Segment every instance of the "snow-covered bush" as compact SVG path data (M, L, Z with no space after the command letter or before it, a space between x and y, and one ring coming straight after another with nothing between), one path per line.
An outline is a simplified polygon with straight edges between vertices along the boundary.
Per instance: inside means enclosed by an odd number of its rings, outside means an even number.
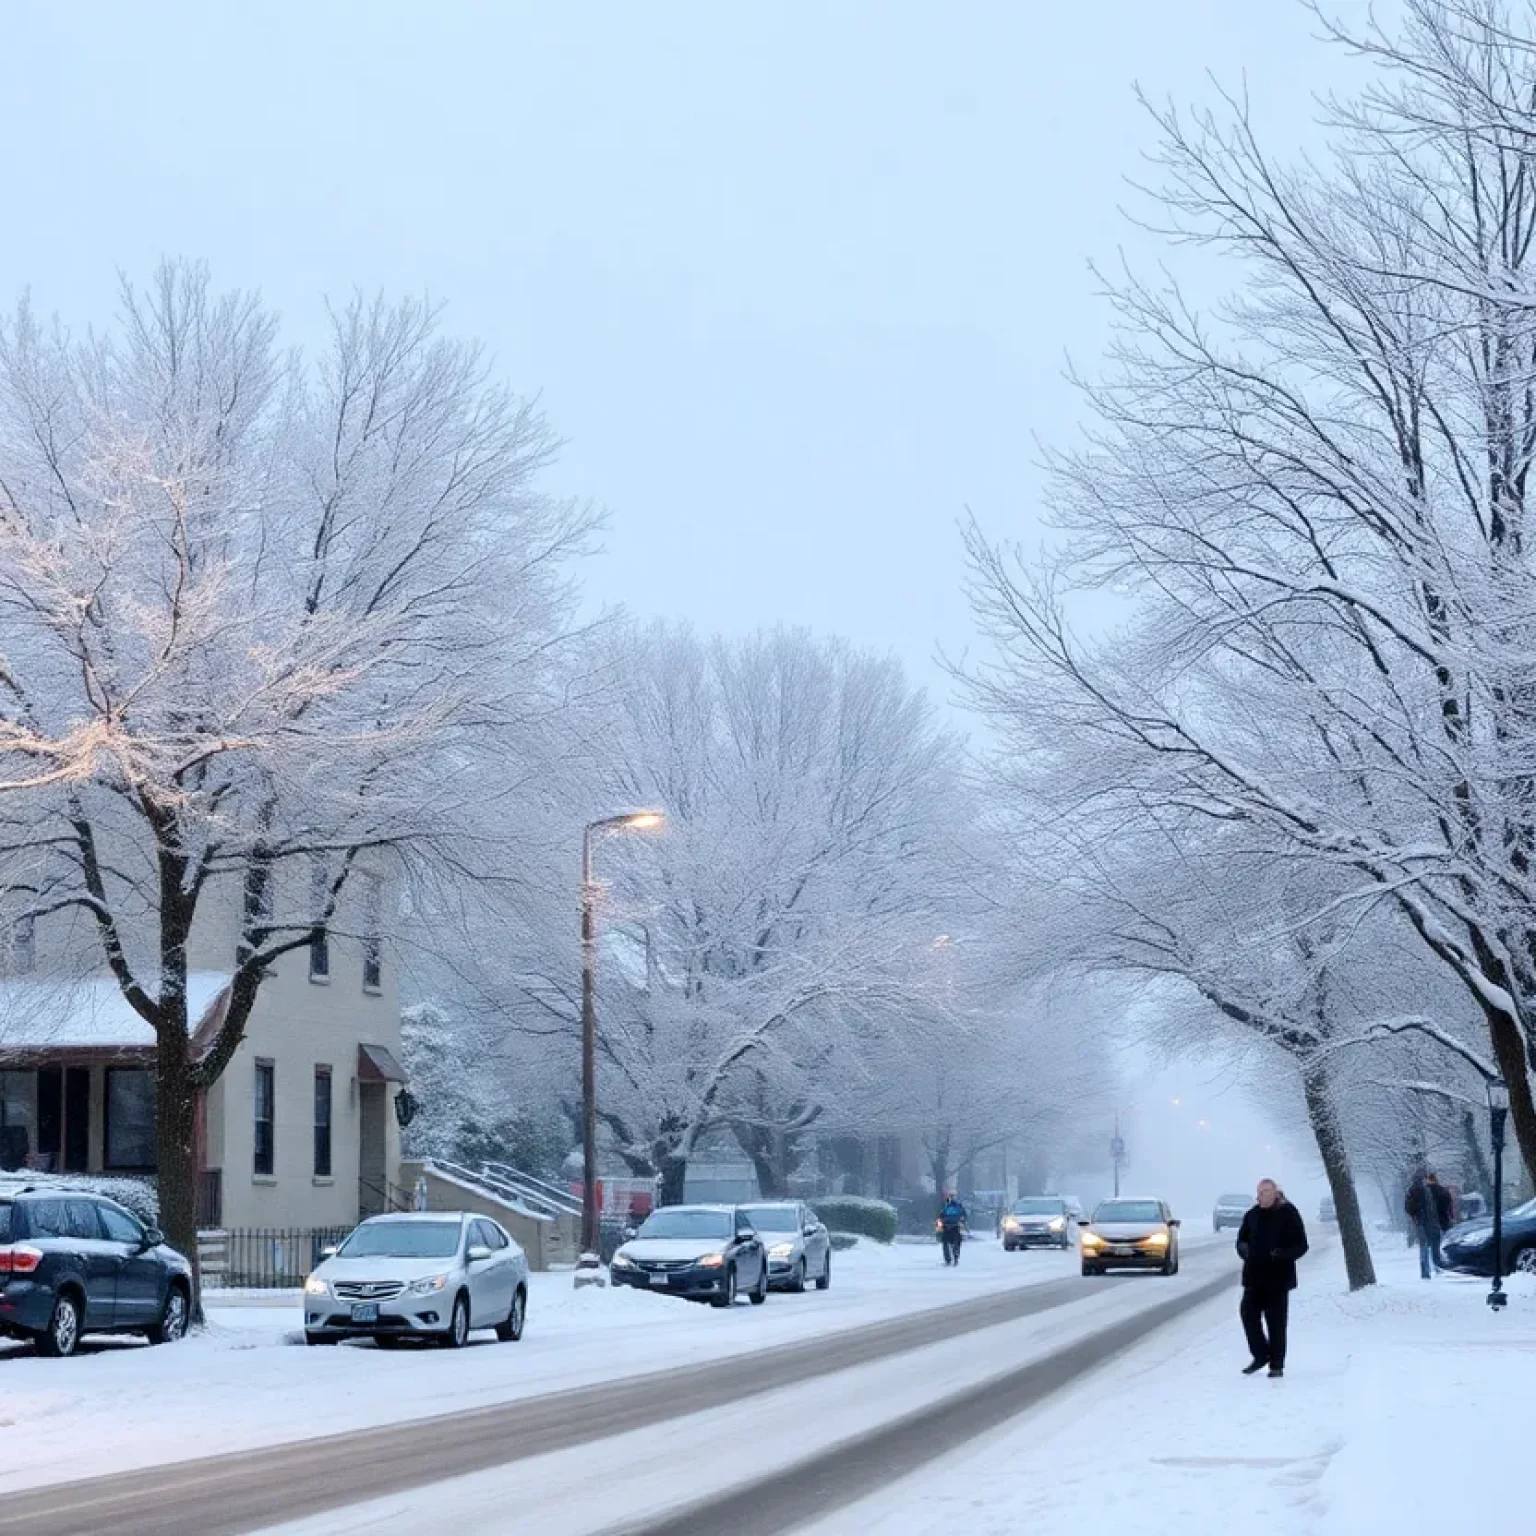
M836 1196L815 1201L814 1207L819 1218L835 1236L844 1234L865 1236L883 1244L893 1243L898 1225L898 1214L894 1206L882 1200L851 1196Z

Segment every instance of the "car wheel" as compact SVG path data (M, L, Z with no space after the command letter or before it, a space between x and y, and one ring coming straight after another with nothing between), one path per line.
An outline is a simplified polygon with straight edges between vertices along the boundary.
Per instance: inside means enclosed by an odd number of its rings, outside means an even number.
M306 1331L305 1337L306 1346L331 1346L339 1343L339 1336L331 1336L312 1333Z
M517 1286L507 1320L496 1328L497 1338L502 1342L519 1342L523 1334L526 1312L526 1293L522 1286Z
M54 1309L47 1328L37 1339L36 1349L39 1354L52 1358L65 1358L74 1354L79 1344L82 1316L80 1303L72 1293L63 1292L56 1299Z
M1103 1269L1084 1262L1081 1269L1083 1277L1093 1277L1101 1275L1104 1273Z
M756 1306L761 1305L766 1301L769 1293L769 1281L767 1260L765 1259L761 1262L758 1286L749 1295L749 1299L752 1305Z
M454 1349L461 1349L467 1344L470 1331L470 1315L468 1298L461 1292L455 1301L448 1330L441 1337L441 1342L444 1347Z
M1529 1274L1536 1275L1536 1247L1527 1246L1519 1249L1513 1253L1509 1267L1510 1274Z
M825 1259L822 1273L815 1282L817 1291L825 1291L830 1288L831 1280L831 1250L829 1246Z
M1005 1252L1011 1253L1016 1251L1016 1245L1012 1243L1006 1242L1003 1244Z
M189 1319L189 1303L187 1293L181 1285L173 1284L170 1288L159 1322L148 1330L148 1339L153 1346L178 1342L186 1335Z
M806 1289L806 1265L803 1257L797 1263L790 1286L791 1291L796 1294L803 1294Z
M737 1281L735 1268L733 1266L727 1269L725 1276L723 1294L713 1299L712 1305L718 1308L728 1308L734 1305L736 1299Z

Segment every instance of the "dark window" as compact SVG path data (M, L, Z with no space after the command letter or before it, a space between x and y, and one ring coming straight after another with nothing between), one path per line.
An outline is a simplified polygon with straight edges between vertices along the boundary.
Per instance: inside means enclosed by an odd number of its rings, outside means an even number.
M137 1220L128 1213L111 1206L101 1205L96 1208L108 1240L136 1245L142 1242L143 1229Z
M383 881L377 876L366 876L364 884L363 973L363 984L366 989L376 991L382 988L382 935Z
M97 1216L97 1208L93 1202L81 1200L71 1200L67 1203L67 1236L82 1240L101 1240L102 1232Z
M256 1175L269 1176L274 1173L274 1144L275 1098L274 1065L270 1062L258 1061L255 1066L254 1101L254 1147L253 1170Z
M314 1081L314 1176L319 1177L330 1177L332 1172L332 1069L328 1066L316 1066Z
M105 1073L105 1167L114 1170L153 1170L156 1164L154 1140L155 1087L153 1074L148 1069L108 1068Z
M329 978L330 970L329 935L324 923L330 898L330 885L324 861L316 857L311 866L311 909L309 920L314 930L310 945L310 979L321 980Z
M70 1066L64 1072L64 1134L63 1167L68 1172L86 1172L89 1164L91 1070L87 1067Z
M69 1227L68 1202L57 1199L43 1199L28 1202L26 1208L27 1235L36 1239L55 1239L67 1236Z
M63 1113L64 1071L60 1066L38 1068L37 1076L37 1144L34 1166L43 1171L56 1171L61 1165L64 1114Z

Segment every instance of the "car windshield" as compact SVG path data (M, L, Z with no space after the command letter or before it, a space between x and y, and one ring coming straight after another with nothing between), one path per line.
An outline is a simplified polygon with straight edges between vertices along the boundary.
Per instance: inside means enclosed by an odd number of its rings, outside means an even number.
M732 1221L728 1214L717 1211L677 1208L660 1210L649 1216L639 1230L638 1236L642 1239L729 1239L733 1231Z
M1065 1203L1059 1199L1039 1198L1017 1200L1012 1213L1019 1216L1046 1215L1062 1215L1065 1211Z
M462 1229L458 1222L364 1222L340 1246L339 1257L351 1259L375 1257L401 1259L428 1259L449 1258L457 1253Z
M1251 1197L1243 1194L1228 1194L1220 1197L1218 1204L1225 1206L1240 1206L1245 1207L1251 1203Z
M798 1213L794 1206L771 1206L742 1207L742 1213L747 1222L756 1230L764 1232L792 1232L798 1230Z
M1105 1201L1094 1212L1094 1223L1140 1223L1161 1222L1163 1218L1161 1208L1155 1201Z

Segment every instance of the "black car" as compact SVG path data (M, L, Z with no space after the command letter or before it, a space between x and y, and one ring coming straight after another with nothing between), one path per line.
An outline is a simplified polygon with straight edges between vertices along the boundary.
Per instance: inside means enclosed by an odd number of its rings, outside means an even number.
M165 1245L162 1234L116 1203L98 1195L51 1188L25 1189L0 1195L0 1333L34 1342L40 1354L54 1357L73 1355L84 1332L133 1332L145 1334L152 1343L174 1342L185 1334L190 1315L192 1267L184 1257Z
M756 1305L766 1300L769 1286L769 1261L763 1244L744 1209L732 1206L677 1206L659 1208L647 1218L634 1237L617 1249L609 1268L613 1285L652 1290L728 1307L743 1293Z
M1479 1218L1453 1227L1443 1237L1441 1249L1445 1264L1451 1270L1479 1276L1491 1276L1494 1271L1493 1225L1491 1218ZM1503 1213L1502 1222L1503 1250L1502 1274L1520 1273L1536 1275L1536 1199Z

